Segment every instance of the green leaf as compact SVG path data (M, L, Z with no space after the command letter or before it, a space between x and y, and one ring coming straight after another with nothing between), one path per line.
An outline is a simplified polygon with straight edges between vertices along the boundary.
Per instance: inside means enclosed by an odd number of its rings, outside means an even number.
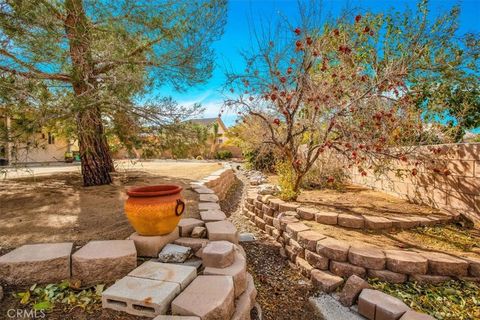
M22 298L20 302L22 304L27 304L29 302L30 296L30 291L26 291L28 292L23 293L22 297L21 295Z
M49 301L42 301L37 303L36 302L33 306L33 309L36 310L50 310L53 306L51 302Z

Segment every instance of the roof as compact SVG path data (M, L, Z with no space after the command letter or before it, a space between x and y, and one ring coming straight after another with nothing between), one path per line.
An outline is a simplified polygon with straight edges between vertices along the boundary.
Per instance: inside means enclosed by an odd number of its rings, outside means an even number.
M213 124L218 122L221 127L222 127L224 131L225 131L229 130L227 128L221 119L222 118L216 117L218 118L206 118L190 119L185 121L191 123L200 125L204 126L208 126L213 125Z

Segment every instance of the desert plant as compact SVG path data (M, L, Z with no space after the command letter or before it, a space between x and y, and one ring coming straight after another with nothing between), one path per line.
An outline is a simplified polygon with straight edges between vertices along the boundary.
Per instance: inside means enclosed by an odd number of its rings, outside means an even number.
M215 153L215 159L222 160L224 160L232 158L233 155L231 151L225 150L221 150Z

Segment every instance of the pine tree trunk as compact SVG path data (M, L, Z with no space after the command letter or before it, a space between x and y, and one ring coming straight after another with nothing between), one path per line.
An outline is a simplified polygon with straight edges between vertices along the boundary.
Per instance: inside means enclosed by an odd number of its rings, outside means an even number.
M65 7L67 11L67 15L65 21L65 29L70 48L70 55L72 63L72 85L76 99L76 108L77 112L76 117L83 181L85 186L91 186L107 184L111 183L111 177L109 173L114 171L114 167L105 135L101 116L101 112L99 108L95 103L96 83L94 75L94 69L92 61L89 22L85 13L82 0L65 0Z

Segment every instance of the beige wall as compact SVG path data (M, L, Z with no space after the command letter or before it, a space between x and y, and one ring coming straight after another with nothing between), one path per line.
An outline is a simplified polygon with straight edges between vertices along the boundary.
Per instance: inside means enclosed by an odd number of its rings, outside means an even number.
M22 163L45 162L50 162L65 161L65 153L68 149L68 140L63 138L55 137L55 140L53 144L48 144L48 141L46 139L42 139L41 134L36 136L36 142L34 146L27 147L27 144L21 144L16 147L16 155L11 158L11 163ZM75 142L70 148L71 151L78 151L78 146Z
M468 143L466 144L449 144L419 147L416 151L421 154L430 154L431 160L416 166L399 162L394 166L392 171L384 177L376 178L371 172L367 172L367 176L363 178L355 168L351 173L352 182L394 195L416 203L424 204L457 214L461 213L473 220L476 225L480 225L480 143ZM395 169L404 169L409 172L416 167L419 173L415 176L408 173L400 177L395 175ZM447 175L433 172L431 167L447 168L451 174Z

